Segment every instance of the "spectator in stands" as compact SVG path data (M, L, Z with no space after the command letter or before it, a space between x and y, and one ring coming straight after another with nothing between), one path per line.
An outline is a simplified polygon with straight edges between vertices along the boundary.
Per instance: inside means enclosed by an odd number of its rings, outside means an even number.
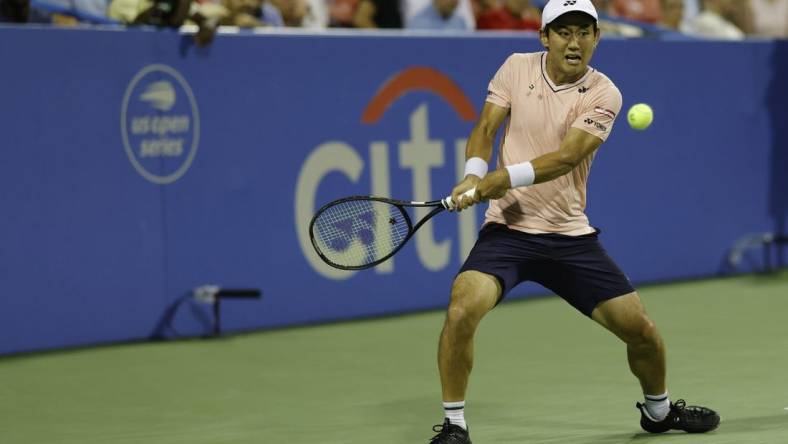
M216 33L216 28L219 17L228 13L223 6L216 4L208 4L197 7L189 0L112 0L108 8L108 18L130 25L151 25L159 27L178 28L187 23L197 26L197 30L193 37L193 41L199 46L204 46L211 43ZM213 6L215 10L209 14L209 6Z
M660 0L612 0L610 2L614 15L627 19L653 24L659 22L661 17Z
M484 14L499 7L500 5L500 0L471 0L471 6L474 17L478 20L479 17Z
M209 18L223 26L235 26L243 28L249 28L267 26L285 26L282 17L278 9L272 5L262 0L218 0L222 3L206 2L200 5L196 16L190 13L192 21L196 18ZM112 0L109 7L109 16L125 23L134 24L148 24L160 26L181 26L175 23L157 23L150 11L156 8L148 8L151 2L144 0ZM163 0L184 4L188 8L192 3L188 0ZM182 24L184 20L178 20Z
M613 14L612 6L609 0L591 0L597 10L599 14L609 15Z
M107 19L108 0L73 0L73 7L79 14L81 21L89 21L90 18L103 19Z
M399 6L399 2L390 0L360 0L353 18L353 23L356 28L384 28L393 29L402 28L402 18Z
M409 20L407 27L411 29L450 30L466 30L470 29L467 23L457 12L458 0L432 0L426 7Z
M110 18L120 21L120 22L129 24L134 22L137 17L151 4L145 3L139 0L111 0L109 4L107 13Z
M307 9L306 14L302 22L302 27L314 29L323 29L329 26L329 16L328 7L325 0L307 0Z
M751 0L728 0L727 2L730 7L730 11L726 17L727 19L741 30L747 35L753 34L755 29L754 24L754 18Z
M690 24L694 21L695 17L700 13L701 7L701 0L684 0L683 23L683 29L688 29Z
M352 27L356 9L358 6L359 0L329 0L329 6L330 26L335 27Z
M30 11L29 2L28 0L0 0L0 23L24 23L28 21Z
M681 31L684 11L684 0L661 0L661 19L659 23L663 27L677 31Z
M599 29L605 34L612 35L616 35L628 37L641 37L644 31L640 28L629 24L619 23L606 19L605 16L611 17L616 16L611 0L591 0L600 15L600 18L598 22Z
M530 0L504 0L503 5L497 8L493 9L481 14L477 19L477 29L519 30L529 30L538 31L541 26L541 19L539 10L535 8L531 5Z
M788 38L788 0L751 0L754 22L754 27L753 34L757 36L777 38Z
M256 0L222 0L222 3L228 12L220 19L219 24L225 26L235 26L243 28L264 27L262 26L280 27L284 26L284 20L281 14L277 8L266 1Z
M276 7L282 18L284 25L290 27L301 27L304 19L307 13L307 4L305 0L268 0L272 6Z
M431 6L434 10L434 4L436 0L400 0L400 6L404 22L406 28L423 28L423 26L412 26L411 22L417 15L429 10ZM476 28L475 18L471 4L471 0L439 0L443 3L456 3L453 15L461 18L464 24L462 29L472 30ZM436 24L441 24L441 21Z
M110 22L106 16L107 0L49 0L37 2L31 5L30 0L0 0L0 22L53 24L63 26L69 26L84 23L105 23Z
M703 6L702 12L696 17L691 26L690 33L700 37L731 40L740 40L745 37L745 33L728 18L737 13L738 9L734 3L740 0L705 0Z

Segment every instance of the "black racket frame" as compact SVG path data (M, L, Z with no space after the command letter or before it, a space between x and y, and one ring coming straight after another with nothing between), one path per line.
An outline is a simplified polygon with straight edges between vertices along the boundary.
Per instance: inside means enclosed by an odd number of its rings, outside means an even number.
M409 240L419 228L436 215L448 209L443 200L437 200L424 202L410 201L404 201L376 196L367 196L359 195L357 196L350 196L329 202L320 208L315 214L310 222L309 229L310 240L314 249L322 260L329 265L335 268L343 270L361 270L374 267L394 256ZM335 263L326 257L317 246L314 233L314 226L315 222L323 212L332 207L348 201L376 201L386 203L392 205L397 208L407 224L408 229L408 233L398 246L389 254L371 263L359 266L348 266ZM416 207L436 207L414 225L410 217L405 209Z

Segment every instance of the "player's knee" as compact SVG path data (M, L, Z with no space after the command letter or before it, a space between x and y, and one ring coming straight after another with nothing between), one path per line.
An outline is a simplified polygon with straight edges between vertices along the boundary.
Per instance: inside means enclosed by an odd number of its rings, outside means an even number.
M451 329L468 330L473 330L478 322L477 316L463 304L457 303L451 303L447 310L446 323Z
M475 302L473 297L464 297L463 294L453 292L451 300L447 310L447 323L457 326L468 328L476 324L483 315L483 309Z
M486 306L497 301L501 291L500 285L496 278L486 274L474 271L467 271L458 275L454 280L451 291L451 297L452 303L459 302L466 304L477 304L481 306Z
M447 312L446 324L451 328L459 328L465 330L473 330L484 315L494 306L495 290L488 288L489 284L479 277L463 273L456 278L452 287L451 300Z
M482 318L485 314L476 307L460 303L452 303L448 306L443 333L455 338L468 338L473 337Z
M649 317L642 313L629 327L625 339L629 345L645 347L652 347L657 345L661 339L657 328L653 321Z

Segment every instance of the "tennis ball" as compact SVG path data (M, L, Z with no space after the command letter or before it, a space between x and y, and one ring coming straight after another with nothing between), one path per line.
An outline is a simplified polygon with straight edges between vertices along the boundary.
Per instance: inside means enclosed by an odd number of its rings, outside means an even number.
M629 123L632 128L640 130L644 130L650 126L653 120L653 110L649 105L642 103L632 105L627 114L627 118Z

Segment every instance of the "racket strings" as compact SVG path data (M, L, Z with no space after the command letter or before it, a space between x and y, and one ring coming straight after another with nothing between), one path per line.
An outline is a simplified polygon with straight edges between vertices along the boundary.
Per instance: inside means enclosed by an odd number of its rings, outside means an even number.
M324 210L314 221L313 233L318 249L330 262L345 267L362 267L376 262L388 256L405 241L409 231L408 223L400 210L395 206L386 202L367 200L350 200L338 203Z

